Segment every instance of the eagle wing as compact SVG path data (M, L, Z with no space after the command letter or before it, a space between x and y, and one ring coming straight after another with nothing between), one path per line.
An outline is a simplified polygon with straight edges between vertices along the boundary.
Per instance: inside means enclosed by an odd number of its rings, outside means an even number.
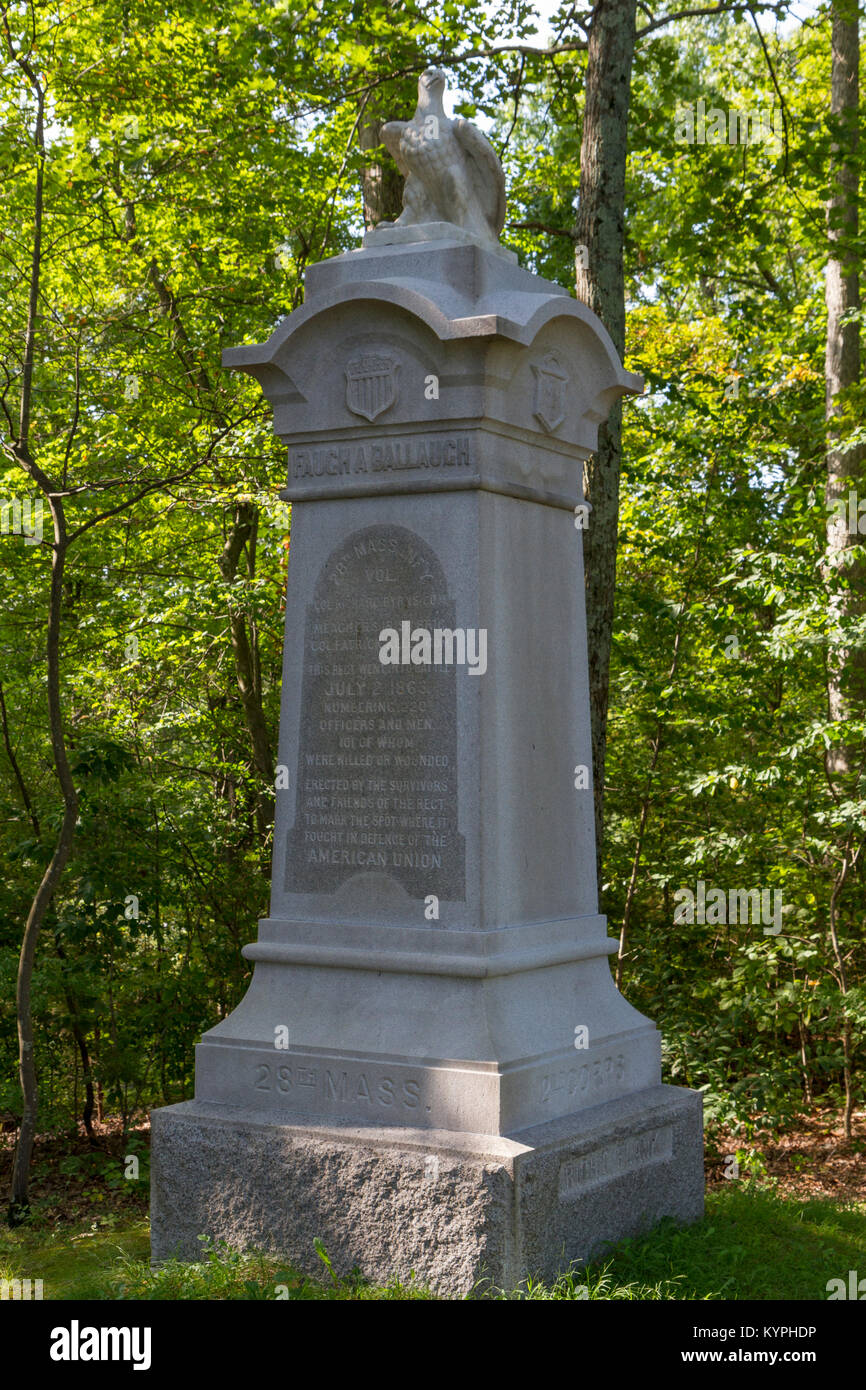
M484 216L498 237L504 225L506 204L505 197L505 178L499 159L494 149L480 130L465 118L457 117L452 122L453 132L463 151L473 168L474 182Z
M380 132L382 141L394 159L401 174L405 179L409 177L410 171L401 152L401 145L403 133L407 128L409 122L391 121L383 125Z

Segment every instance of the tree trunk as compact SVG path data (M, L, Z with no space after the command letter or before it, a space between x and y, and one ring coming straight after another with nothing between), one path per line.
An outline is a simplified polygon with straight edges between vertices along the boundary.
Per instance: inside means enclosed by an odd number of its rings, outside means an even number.
M98 1123L103 1124L105 1119L104 1098L104 1093L102 1083L98 1075L96 1081L96 1110ZM94 1026L94 1042L96 1047L97 1063L99 1059L101 1039L101 1031L98 1022Z
M40 823L34 808L12 745L7 712L3 691L2 682L0 682L0 719L2 723L4 743L10 764L34 833L38 840L41 836Z
M263 709L255 624L251 623L248 631L246 616L229 595L229 621L237 684L252 751L253 764L269 789L257 794L255 810L258 830L263 835L273 819L274 805L275 770L269 730ZM255 561L255 545L259 512L253 502L237 502L235 509L235 518L218 561L223 580L230 586L235 578L244 546L248 548L248 576L254 579Z
M827 328L825 356L825 412L827 425L826 496L828 511L825 575L830 585L829 608L831 618L843 623L863 614L866 603L866 568L861 537L848 528L848 495L858 487L864 449L844 449L844 437L853 427L846 396L860 381L860 322L843 323L845 316L860 309L857 250L858 222L859 30L857 0L834 0L832 7L831 127L832 135L827 213L830 248L825 285ZM828 654L828 710L831 720L846 721L866 696L866 654L863 650L847 651L842 643L831 647ZM852 1139L854 1102L851 1025L847 1007L848 981L838 934L843 889L848 869L847 848L842 870L833 885L830 906L830 934L842 999L843 1082L845 1091L844 1130L846 1141ZM862 771L863 751L844 737L825 754L828 779L839 795L855 795ZM844 571L844 589L839 586L839 571Z
M54 850L28 914L20 953L16 992L16 1001L19 1047L19 1077L22 1095L22 1118L14 1157L8 1222L13 1225L25 1218L29 1209L29 1172L36 1132L38 1109L38 1090L34 1051L32 1008L32 981L37 943L43 921L71 852L78 812L78 800L68 761L63 730L60 696L60 630L63 595L63 578L67 543L62 503L58 498L48 497L50 485L30 459L30 476L38 477L52 512L55 538L52 553L52 574L47 637L47 677L50 732L56 774L63 797L64 813Z
M625 346L624 228L626 155L631 71L635 37L636 0L599 0L593 11L589 34L586 92L580 160L580 192L576 223L576 293L601 319L622 357ZM586 595L597 861L600 872L603 844L603 811L610 659L617 549L622 408L618 402L599 432L598 449L585 467L584 485L592 510L585 535Z
M812 1078L807 1045L807 1033L802 1016L798 1014L798 1029L804 1101L807 1107L811 1110L813 1103L813 1091Z
M73 1023L73 1030L74 1036L81 1057L83 1077L85 1086L85 1102L82 1117L85 1130L91 1146L96 1147L98 1143L92 1124L95 1105L94 1089L91 1065L85 1037L77 1023Z
M64 812L52 855L33 899L24 928L16 984L16 1009L19 1050L19 1078L22 1096L22 1117L14 1155L8 1219L13 1226L25 1218L29 1210L29 1177L38 1113L38 1087L35 1061L32 1010L32 980L39 933L57 885L71 852L78 812L78 799L69 767L62 722L60 687L60 634L63 606L63 581L68 541L62 499L54 494L59 490L35 462L29 447L33 377L35 366L44 216L44 92L28 60L14 50L8 28L4 31L10 58L26 76L37 105L33 140L35 163L32 246L30 258L27 319L25 330L17 437L7 446L8 452L40 490L51 512L54 536L46 645L47 691L50 736L56 776L63 798Z
M81 1024L81 1017L77 1002L67 979L67 968L68 957L59 937L55 933L55 946L64 978L64 991L70 1015L70 1027L76 1047L81 1059L83 1080L85 1088L85 1101L82 1118L87 1137L92 1146L96 1147L98 1142L92 1124L95 1103L92 1068L85 1034ZM76 1077L75 1112L77 1133L77 1067Z
M843 1057L843 1083L845 1095L843 1118L843 1128L845 1139L850 1142L853 1137L854 1092L852 1062L852 1031L847 1006L847 997L849 986L844 954L841 947L838 931L839 904L851 864L849 858L849 846L846 846L841 867L833 882L829 908L829 932L836 968L836 978L842 997L842 1023L841 1038Z
M859 176L858 161L859 49L858 13L855 0L836 0L832 7L831 119L833 139L829 173L830 184L827 211L830 250L825 283L827 322L825 361L825 411L827 424L826 499L828 508L826 574L831 585L838 581L838 571L844 569L846 584L845 594L830 593L831 615L842 621L862 613L866 596L866 571L861 537L848 529L848 496L858 486L864 453L862 448L844 450L844 437L853 427L850 414L846 422L846 394L860 379L860 322L843 323L843 318L860 307L857 252ZM852 697L859 703L866 693L864 652L848 652L837 647L829 653L828 707L831 720L844 720L851 716ZM855 768L859 755L843 741L827 751L827 765L831 780L844 777Z
M362 169L363 208L365 229L370 230L382 221L395 221L402 212L403 179L393 161L388 161L365 164ZM382 145L381 132L385 119L372 116L361 125L359 135L360 148L364 151L377 149Z

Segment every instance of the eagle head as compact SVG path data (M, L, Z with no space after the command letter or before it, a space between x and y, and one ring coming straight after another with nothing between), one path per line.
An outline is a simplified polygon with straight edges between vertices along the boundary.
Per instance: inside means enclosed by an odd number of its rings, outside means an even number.
M447 84L447 76L441 68L429 67L419 77L419 95L426 92L432 93L443 92Z

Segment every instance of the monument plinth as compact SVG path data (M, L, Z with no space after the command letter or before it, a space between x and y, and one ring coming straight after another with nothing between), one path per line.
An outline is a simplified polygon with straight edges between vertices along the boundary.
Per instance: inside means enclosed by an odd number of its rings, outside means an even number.
M659 1032L616 991L607 959L615 949L597 905L582 548L582 465L614 400L642 386L622 365L600 321L562 289L519 268L476 217L449 231L436 198L411 193L411 122L395 135L416 216L368 238L370 245L309 268L305 301L264 344L228 350L225 363L256 376L273 407L275 432L288 443L288 498L293 503L270 915L243 954L256 965L246 998L197 1048L195 1101L153 1112L153 1256L196 1255L201 1232L282 1254L304 1269L318 1268L312 1240L321 1237L336 1267L379 1280L414 1273L444 1293L463 1294L484 1277L509 1288L530 1273L549 1275L666 1215L697 1220L703 1209L701 1096L660 1083Z

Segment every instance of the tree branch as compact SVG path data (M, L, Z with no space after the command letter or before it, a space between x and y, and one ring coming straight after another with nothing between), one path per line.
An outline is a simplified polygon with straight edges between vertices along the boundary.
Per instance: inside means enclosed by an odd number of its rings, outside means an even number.
M712 6L678 11L653 20L647 25L635 32L636 39L640 39L666 25L681 19L708 16L725 13L748 12L752 7L747 3L722 3Z
M783 123L785 152L783 170L783 177L787 178L789 155L788 127L785 100L779 85L777 78L762 31L759 26L754 8L750 6L749 12L760 41L772 82L779 99Z

